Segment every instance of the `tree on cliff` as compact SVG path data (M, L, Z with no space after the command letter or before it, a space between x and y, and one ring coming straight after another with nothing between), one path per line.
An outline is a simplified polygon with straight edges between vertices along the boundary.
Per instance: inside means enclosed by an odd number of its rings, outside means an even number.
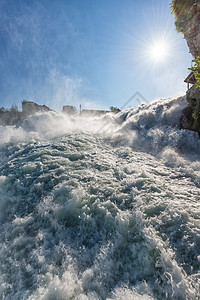
M9 110L11 113L15 113L18 112L18 108L16 104L13 104Z
M197 87L200 88L200 56L199 56L195 58L195 63L194 67L190 68L189 69L194 73L196 81L197 81L196 84Z

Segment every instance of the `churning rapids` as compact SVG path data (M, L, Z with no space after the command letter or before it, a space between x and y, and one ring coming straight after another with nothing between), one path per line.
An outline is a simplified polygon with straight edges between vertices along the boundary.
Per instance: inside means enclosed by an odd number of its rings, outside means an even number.
M102 117L86 119L68 117L57 113L48 113L31 116L18 127L0 127L0 159L1 163L0 172L0 299L12 300L37 299L49 300L88 299L181 299L200 299L200 214L200 140L197 133L177 128L180 114L185 105L185 97L180 97L175 99L159 100L127 110L116 115L108 114Z

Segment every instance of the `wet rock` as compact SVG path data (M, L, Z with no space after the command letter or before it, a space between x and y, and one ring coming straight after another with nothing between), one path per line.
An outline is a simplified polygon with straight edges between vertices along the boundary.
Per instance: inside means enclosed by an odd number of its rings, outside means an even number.
M183 129L187 129L191 130L196 131L199 133L200 133L200 90L194 85L187 91L186 95L186 99L189 106L184 109L183 108L182 114L180 118L180 128Z
M180 118L180 127L181 129L185 129L192 130L192 127L194 123L194 120L192 116L192 111L191 107L187 106L187 107L183 109L182 114Z

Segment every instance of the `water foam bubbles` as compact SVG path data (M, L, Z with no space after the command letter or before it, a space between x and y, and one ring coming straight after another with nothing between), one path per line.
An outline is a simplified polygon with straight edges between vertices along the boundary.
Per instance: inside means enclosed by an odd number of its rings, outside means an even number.
M0 169L0 220L1 224L0 241L0 298L6 299L83 299L183 299L194 300L199 298L199 270L200 266L199 253L200 242L199 215L199 187L200 169L198 158L199 141L196 134L177 127L179 109L185 106L183 97L178 99L158 100L151 104L128 110L115 116L109 114L101 118L86 120L76 118L72 119L57 113L39 114L28 118L19 128L11 127L1 129L4 134L0 149L2 165ZM106 127L110 124L116 124L115 128L106 133Z

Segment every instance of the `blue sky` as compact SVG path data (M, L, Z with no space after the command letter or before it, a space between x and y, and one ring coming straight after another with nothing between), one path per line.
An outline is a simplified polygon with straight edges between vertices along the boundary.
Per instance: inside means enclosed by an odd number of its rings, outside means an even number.
M182 34L175 31L174 25L174 18L171 14L168 0L64 0L0 0L0 105L9 108L14 102L21 110L21 101L24 99L47 105L51 108L60 111L63 105L69 104L77 106L81 103L83 108L107 109L111 106L121 107L135 92L140 92L149 102L155 99L174 96L185 92L187 86L182 82L188 73L187 69L191 64L192 57ZM161 61L157 61L151 54L153 45L161 41L166 45L166 54ZM133 99L128 106L138 105L137 99Z

